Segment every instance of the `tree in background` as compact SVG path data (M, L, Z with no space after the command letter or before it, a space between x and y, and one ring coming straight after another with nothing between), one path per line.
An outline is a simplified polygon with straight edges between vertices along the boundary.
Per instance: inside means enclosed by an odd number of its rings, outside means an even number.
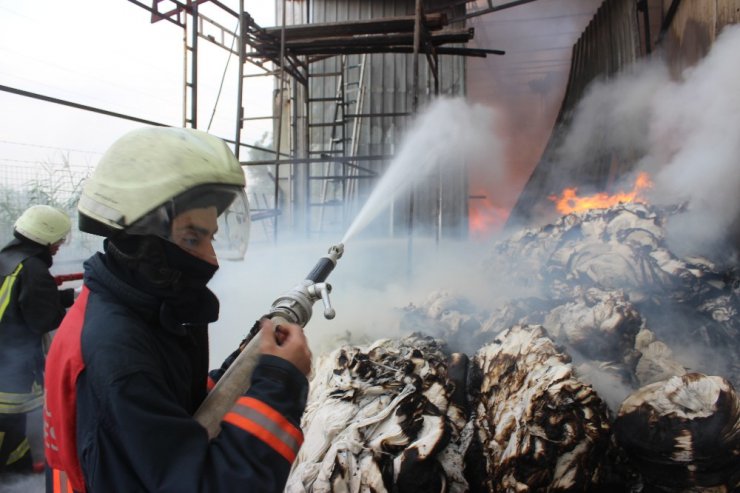
M73 231L76 231L76 205L81 193L83 180L88 176L91 169L72 165L68 155L62 154L60 163L45 162L39 163L33 171L33 177L19 186L14 186L7 184L0 185L0 244L5 244L12 238L13 226L17 218L30 206L39 204L52 206L67 212L73 222ZM75 237L75 245L81 248L90 248L90 239L78 233ZM18 170L19 175L28 173L28 166Z

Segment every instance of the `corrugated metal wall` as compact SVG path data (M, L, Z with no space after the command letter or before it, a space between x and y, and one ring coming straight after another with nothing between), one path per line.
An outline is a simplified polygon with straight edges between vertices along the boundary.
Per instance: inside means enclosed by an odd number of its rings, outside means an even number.
M317 102L309 104L309 148L310 158L318 157L321 151L332 151L346 155L369 156L392 156L397 150L410 123L413 106L413 54L370 54L335 56L310 64L309 99L336 97L341 90L345 91L345 116L358 114L374 116L347 117L342 127L326 125L342 112L333 102ZM359 160L354 163L372 172L354 171L364 177L347 180L321 180L319 176L339 176L349 171L340 164L321 163L305 166L303 171L296 168L294 188L295 203L301 208L310 202L309 213L303 226L309 235L343 233L362 206L377 182L377 178L367 178L374 173L378 178L391 163L388 159ZM437 210L438 184L442 182L442 235L459 235L466 230L467 183L464 172L457 168L442 171L442 181L437 176L416 187L413 193L398 198L388 212L383 214L371 227L379 235L406 234L409 223L418 233L433 232L438 223ZM394 1L390 0L314 0L306 5L306 1L288 1L288 23L305 23L306 7L312 24L414 15L415 0ZM439 56L439 95L463 95L465 86L465 64L462 56ZM434 98L434 81L424 54L419 59L419 108ZM304 108L297 108L300 124L304 124ZM300 155L301 142L298 138L293 149ZM306 200L300 200L301 192L307 185L308 189ZM342 72L343 78L319 75ZM425 9L434 8L434 2L425 2ZM298 94L298 104L306 95ZM359 80L360 72L364 72L364 80ZM408 220L413 209L413 222ZM410 116L383 116L405 114ZM362 104L356 104L359 96Z
M610 78L642 56L658 52L676 76L686 68L694 65L706 55L724 26L740 22L740 0L648 0L639 13L634 0L605 0L595 16L574 47L569 83L553 134L536 169L531 176L511 213L507 225L512 226L532 222L542 210L553 210L547 196L558 193L567 186L588 186L597 190L606 190L609 184L632 169L631 156L609 152L591 156L588 163L568 163L568 169L564 171L561 163L557 163L554 155L570 122L571 113L591 82L598 78ZM649 23L644 22L644 8L649 14Z
M674 74L678 74L684 69L694 65L706 55L724 26L740 22L740 0L705 0L697 1L683 0L676 3L675 14L662 32L658 34L658 41L664 52L664 56L672 70ZM663 1L661 6L663 16L668 16L672 2Z

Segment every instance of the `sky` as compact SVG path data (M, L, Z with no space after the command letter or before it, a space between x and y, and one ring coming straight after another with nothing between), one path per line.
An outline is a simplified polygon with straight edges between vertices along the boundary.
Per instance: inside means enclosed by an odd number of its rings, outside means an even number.
M183 29L169 22L150 23L150 12L125 0L77 0L73 1L37 0L30 2L18 0L0 0L0 85L6 86L170 125L183 126ZM31 164L38 161L59 162L64 155L73 165L91 166L117 137L141 124L0 91L0 166ZM199 57L198 126L228 139L234 139L236 91L236 59L224 49L201 39ZM268 77L247 79L245 104L248 116L268 115L271 85ZM260 25L273 25L273 2L247 0L246 9ZM201 11L230 30L236 28L236 21L211 4ZM254 143L266 129L248 128L242 140ZM222 3L236 10L239 2L230 0ZM216 101L223 78L224 83L220 99Z

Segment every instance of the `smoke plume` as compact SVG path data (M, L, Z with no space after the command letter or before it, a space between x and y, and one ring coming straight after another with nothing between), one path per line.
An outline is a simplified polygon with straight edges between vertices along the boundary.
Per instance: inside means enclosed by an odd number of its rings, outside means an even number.
M656 193L665 200L688 202L688 211L668 227L675 250L691 254L712 248L725 239L729 228L740 215L740 84L740 66L737 62L737 54L740 49L740 25L727 28L719 37L707 57L694 68L684 72L682 80L670 84L658 93L653 105L654 117L651 122L651 158L665 163L656 179Z

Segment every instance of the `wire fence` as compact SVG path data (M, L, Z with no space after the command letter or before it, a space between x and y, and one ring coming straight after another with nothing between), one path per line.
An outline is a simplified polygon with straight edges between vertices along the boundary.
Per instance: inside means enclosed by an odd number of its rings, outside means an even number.
M72 229L67 243L60 250L55 259L54 272L80 272L82 268L82 261L102 245L101 238L78 232L76 207L81 191L83 182L92 171L92 167L72 164L64 157L57 162L47 162L25 161L5 159L0 161L0 246L4 245L13 238L13 226L18 217L30 206L42 204L55 207L66 212L72 221Z

